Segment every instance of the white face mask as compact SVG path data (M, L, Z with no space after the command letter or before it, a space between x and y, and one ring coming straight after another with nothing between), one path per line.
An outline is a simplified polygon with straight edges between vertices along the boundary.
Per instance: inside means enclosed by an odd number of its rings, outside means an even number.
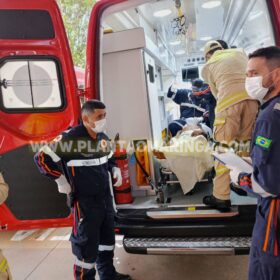
M262 105L264 102L264 98L267 94L269 90L273 87L273 83L270 87L267 88L263 87L263 76L258 76L254 77L247 77L245 83L245 87L247 92L250 97L254 99L259 100ZM272 73L274 70L265 75L266 76Z
M101 119L103 120L96 121L94 122L95 126L94 128L90 128L96 133L100 133L105 131L106 127L106 119Z
M254 77L247 77L245 83L245 87L248 94L251 98L258 100L262 103L264 98L268 92L269 90L269 88L267 88L263 87L262 83L263 81L263 77L261 76L258 76Z

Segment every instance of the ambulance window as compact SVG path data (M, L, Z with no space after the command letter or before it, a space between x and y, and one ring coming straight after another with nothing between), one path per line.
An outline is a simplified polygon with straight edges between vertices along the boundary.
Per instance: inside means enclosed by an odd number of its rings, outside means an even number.
M62 107L63 103L61 86L59 78L59 69L56 62L52 60L10 60L4 62L0 68L1 90L1 103L4 108L10 110L30 111L37 110L35 111L57 109Z
M198 67L195 67L191 68L188 69L184 68L182 70L182 80L185 82L196 79L197 78L199 78L199 71Z
M231 46L235 46L244 48L244 49L248 54L259 48L266 47L273 45L275 45L274 35L271 21L266 1L262 0L257 0L252 8L238 34L231 42Z
M0 39L51 39L55 37L53 25L50 15L47 11L41 10L0 10Z

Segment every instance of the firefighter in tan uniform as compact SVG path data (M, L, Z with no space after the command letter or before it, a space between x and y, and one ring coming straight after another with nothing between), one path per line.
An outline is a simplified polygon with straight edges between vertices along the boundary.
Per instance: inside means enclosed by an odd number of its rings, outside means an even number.
M0 280L12 280L12 278L8 265L6 258L3 255L1 249L0 251ZM8 193L8 186L4 181L2 174L0 172L0 205L7 199Z
M247 56L242 49L223 49L222 45L216 41L210 41L205 44L204 53L207 62L202 71L202 75L205 81L210 85L211 91L217 101L217 105L215 111L214 134L214 140L219 143L218 147L232 147L243 156L249 155L251 136L258 109L258 105L257 101L251 99L248 95L245 89L246 68L248 60ZM230 196L230 179L229 170L223 165L216 161L215 166L216 175L214 182L213 195L207 196L203 199L204 204L212 206L222 210L227 210L231 207Z

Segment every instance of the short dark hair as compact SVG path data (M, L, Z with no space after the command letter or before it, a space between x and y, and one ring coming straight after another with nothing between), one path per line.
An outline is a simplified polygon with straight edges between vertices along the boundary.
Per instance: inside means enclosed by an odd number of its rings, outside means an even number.
M229 48L227 43L223 40L215 40L220 43L220 44L223 48L224 49L228 49Z
M106 107L104 103L98 100L97 100L93 99L95 100L90 100L85 102L82 107L81 112L83 116L83 114L87 114L93 112L94 112L95 109L105 109Z
M258 49L249 55L249 59L254 58L260 57L261 58L265 58L267 61L269 67L271 68L275 68L280 67L280 48L275 46L269 46L271 47L262 48Z
M202 80L198 78L192 81L192 86L197 88L201 88L203 85L204 84Z

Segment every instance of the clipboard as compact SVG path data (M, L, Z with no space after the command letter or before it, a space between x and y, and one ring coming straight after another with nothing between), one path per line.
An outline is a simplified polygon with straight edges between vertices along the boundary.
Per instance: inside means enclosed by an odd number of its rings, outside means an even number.
M248 162L241 157L232 152L228 152L222 153L213 152L212 154L216 160L217 160L227 167L227 168L231 169L235 168L241 170L242 172L251 173L253 172L253 166Z

